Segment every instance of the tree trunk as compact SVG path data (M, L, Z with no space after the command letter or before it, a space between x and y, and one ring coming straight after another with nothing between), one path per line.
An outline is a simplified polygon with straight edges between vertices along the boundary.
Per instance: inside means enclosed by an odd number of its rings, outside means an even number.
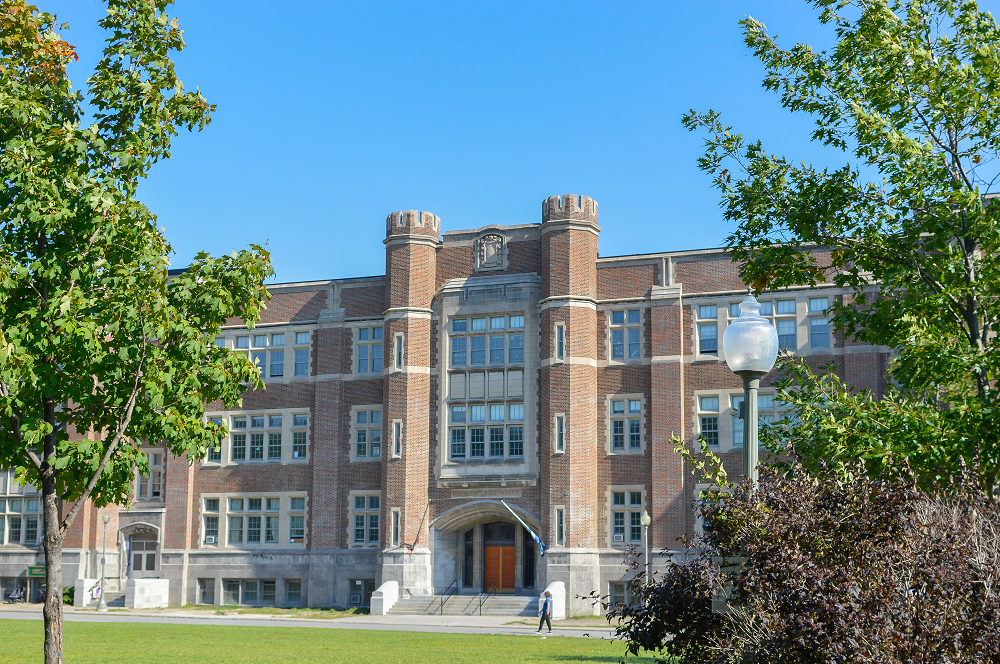
M45 533L43 542L46 568L46 597L43 611L45 635L44 648L45 664L63 664L63 655L62 564L62 553L63 539L60 529L58 503L55 478L50 474L43 477L42 488L44 529Z

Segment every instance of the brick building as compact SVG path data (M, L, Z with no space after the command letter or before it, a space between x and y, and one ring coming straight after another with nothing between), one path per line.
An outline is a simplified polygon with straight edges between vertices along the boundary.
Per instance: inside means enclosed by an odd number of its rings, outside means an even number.
M138 479L133 504L110 511L111 582L148 577L168 579L170 603L231 603L345 607L365 603L383 582L396 580L402 595L475 594L495 587L501 593L534 595L556 581L565 583L568 614L593 613L591 603L572 598L597 590L620 597L624 592L623 550L642 541L641 512L651 513L650 549L676 548L678 536L698 530L694 509L699 488L669 441L674 434L692 444L703 434L739 473L743 423L734 415L743 391L723 360L720 339L746 291L729 256L719 249L598 257L598 204L586 196L553 196L543 202L541 223L442 232L439 217L425 211L394 212L385 220L386 275L275 285L262 321L250 333L234 319L217 341L260 362L267 389L247 393L238 411L209 403L206 416L226 423L231 433L207 459L192 464L150 447L151 477ZM882 393L886 350L846 343L829 330L824 310L844 293L830 286L762 294L762 314L774 320L782 345L820 365L834 361L850 384ZM0 474L0 574L7 592L30 564L41 564L36 499ZM98 510L87 510L66 543L66 578L97 576L102 534ZM499 500L504 500L547 544L545 556ZM779 413L766 379L759 399L762 419Z

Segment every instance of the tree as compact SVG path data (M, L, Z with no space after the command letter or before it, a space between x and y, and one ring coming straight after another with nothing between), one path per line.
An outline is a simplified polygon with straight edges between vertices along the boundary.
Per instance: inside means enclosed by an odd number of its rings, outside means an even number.
M198 459L226 433L223 427L203 422L203 403L218 399L234 405L245 386L263 386L256 369L245 356L214 346L214 338L225 321L237 316L252 327L269 295L262 283L271 273L269 253L259 246L216 259L203 253L180 275L168 276L170 248L152 213L136 198L136 187L159 159L169 158L170 141L180 128L203 129L214 109L198 91L184 91L169 55L185 46L177 21L165 13L170 0L109 0L107 16L99 22L109 36L102 57L88 83L86 96L72 87L65 70L75 51L57 32L56 18L18 0L0 0L0 306L0 467L15 467L19 480L41 487L48 596L45 603L45 662L62 662L62 540L89 499L97 506L128 503L135 470L148 471L143 442L164 442L172 454Z
M731 664L766 662L777 664L825 664L829 662L932 663L1000 662L1000 508L980 491L978 478L971 474L949 478L945 492L921 490L903 464L877 478L856 461L843 474L830 469L809 472L793 461L787 471L774 466L763 466L757 485L745 478L735 486L726 481L717 458L710 477L721 491L701 509L712 528L692 543L687 557L648 584L639 571L631 588L636 604L608 606L608 617L620 619L616 636L625 642L629 653L655 652L660 662Z
M688 129L707 129L706 154L698 162L721 192L725 217L739 224L727 241L745 282L757 290L833 282L853 294L831 307L835 327L856 341L896 349L889 373L900 389L895 398L904 410L949 412L937 422L948 430L945 441L961 441L940 456L950 470L977 458L985 490L995 491L1000 470L1000 427L995 425L1000 393L1000 353L997 348L1000 284L1000 205L990 204L1000 165L1000 30L993 18L968 0L808 0L819 12L819 21L836 29L836 45L824 52L799 43L787 50L753 17L743 21L745 41L765 67L764 88L778 93L783 107L815 118L812 140L845 152L847 164L837 168L819 168L767 153L760 141L751 142L722 123L718 112L690 113L683 120ZM808 429L794 432L796 443L808 439ZM885 445L902 449L907 446L896 438Z

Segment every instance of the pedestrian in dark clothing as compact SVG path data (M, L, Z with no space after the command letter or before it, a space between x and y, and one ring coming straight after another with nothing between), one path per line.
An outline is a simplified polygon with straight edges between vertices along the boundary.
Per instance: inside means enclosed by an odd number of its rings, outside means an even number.
M548 634L552 632L551 624L552 604L552 596L550 592L546 591L544 594L544 600L538 614L540 618L539 626L537 632L538 633L542 633L542 624L547 624L548 630Z

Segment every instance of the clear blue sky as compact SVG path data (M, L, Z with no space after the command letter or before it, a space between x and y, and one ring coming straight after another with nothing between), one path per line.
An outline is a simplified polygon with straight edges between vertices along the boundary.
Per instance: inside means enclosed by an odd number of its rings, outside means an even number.
M218 109L210 126L199 134L181 134L174 143L173 160L159 164L140 191L176 250L174 265L183 266L200 249L216 254L267 240L280 282L384 274L384 218L393 209L422 209L440 215L444 230L539 222L542 199L555 194L588 194L600 203L601 256L721 246L731 227L721 219L717 194L695 164L704 137L684 131L679 119L688 108L720 110L724 120L749 137L761 138L773 153L840 166L846 157L808 144L809 121L783 111L774 95L761 89L762 68L743 45L738 21L748 14L764 22L785 43L829 44L832 34L815 20L815 12L802 0L714 0L699 2L371 2L282 2L254 0L179 0L172 9L185 31L188 48L176 57L179 75L188 89L197 86ZM95 24L105 11L98 0L34 0L72 26L65 35L82 59L69 70L75 84L82 87L100 52L103 36ZM995 0L980 5L996 13Z

